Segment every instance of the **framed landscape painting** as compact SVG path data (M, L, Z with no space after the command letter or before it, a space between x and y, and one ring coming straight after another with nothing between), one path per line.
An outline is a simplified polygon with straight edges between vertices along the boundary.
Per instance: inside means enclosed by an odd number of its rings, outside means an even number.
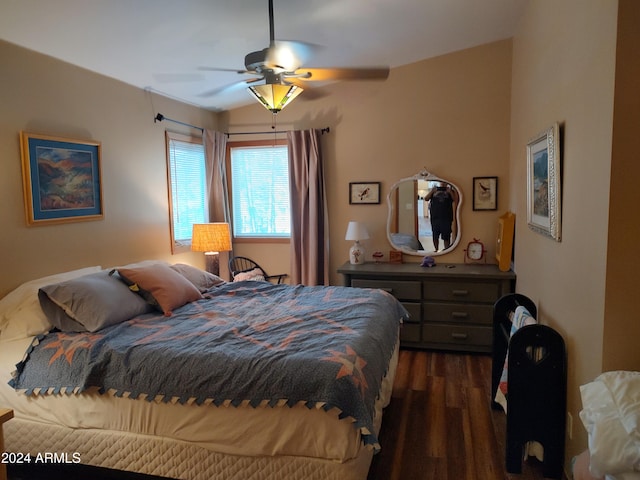
M23 185L27 225L38 225L103 219L102 189L100 165L101 146L100 142L71 139L21 132L21 144Z
M559 125L556 123L532 139L527 146L527 200L528 224L531 229L559 241L561 237L561 184L559 138Z

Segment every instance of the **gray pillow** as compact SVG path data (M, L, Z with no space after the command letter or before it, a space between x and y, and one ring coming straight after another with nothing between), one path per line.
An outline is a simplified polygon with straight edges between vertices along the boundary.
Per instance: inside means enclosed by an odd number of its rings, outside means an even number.
M200 269L187 264L178 263L170 266L170 268L178 272L195 285L202 294L207 290L213 287L226 282L222 278L209 272Z
M98 273L84 276L71 280L42 287L37 291L41 307L50 322L60 330L78 332L85 331L94 332L111 325L125 321L153 310L139 295L132 292L121 280L110 275L106 270Z

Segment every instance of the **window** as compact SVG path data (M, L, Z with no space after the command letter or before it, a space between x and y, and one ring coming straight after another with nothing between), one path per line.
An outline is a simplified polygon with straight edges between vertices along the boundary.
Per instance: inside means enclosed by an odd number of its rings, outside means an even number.
M288 149L285 141L269 142L229 142L227 152L227 158L231 180L230 195L234 239L241 239L289 239L291 226L289 192Z
M208 223L206 176L204 148L201 138L188 136L166 131L167 160L170 207L170 223L172 238L172 253L191 247L192 225L196 223Z

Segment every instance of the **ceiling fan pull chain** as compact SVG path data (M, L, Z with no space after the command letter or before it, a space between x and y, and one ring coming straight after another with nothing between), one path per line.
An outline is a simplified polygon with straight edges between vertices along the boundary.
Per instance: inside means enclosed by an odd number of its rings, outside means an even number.
M277 135L277 127L276 129L277 123L277 117L276 113L272 113L272 127L271 127L273 131L273 147L277 146L276 145Z

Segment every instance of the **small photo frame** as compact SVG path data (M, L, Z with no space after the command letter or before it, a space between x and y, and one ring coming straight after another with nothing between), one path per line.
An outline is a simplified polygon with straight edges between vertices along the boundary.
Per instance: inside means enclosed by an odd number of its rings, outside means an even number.
M527 204L528 224L531 229L560 242L561 236L561 186L559 125L557 122L533 138L527 145Z
M380 188L381 182L349 182L349 204L380 204Z
M103 219L101 171L100 166L101 146L100 142L84 140L76 140L58 137L20 132L24 198L27 224L31 226Z
M482 210L497 210L498 178L499 177L493 176L488 177L473 177L473 211Z

